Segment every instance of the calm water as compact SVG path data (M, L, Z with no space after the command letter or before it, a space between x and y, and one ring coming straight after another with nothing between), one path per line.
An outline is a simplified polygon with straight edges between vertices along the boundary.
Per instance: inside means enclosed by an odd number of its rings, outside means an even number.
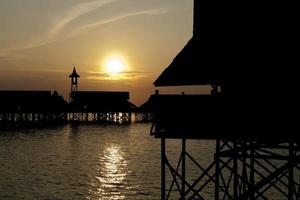
M160 141L149 135L151 124L134 124L127 126L106 126L94 125L74 126L68 125L52 129L43 129L0 131L0 199L104 199L128 199L133 200L152 199L159 199L160 191ZM193 142L187 143L190 150L196 152L196 156L204 163L208 163L212 156L212 149L215 144L211 141ZM171 160L178 159L177 151L180 144L176 141L169 141L167 149ZM196 174L200 172L190 165L190 171Z

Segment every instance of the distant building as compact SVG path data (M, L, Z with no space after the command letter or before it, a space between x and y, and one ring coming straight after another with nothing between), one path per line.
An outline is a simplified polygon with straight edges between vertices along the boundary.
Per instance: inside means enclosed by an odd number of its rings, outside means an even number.
M77 92L73 92L71 93L71 97L72 101L70 103L71 109L74 110L78 111L99 112L130 112L133 107L134 109L135 105L130 102L129 99L129 92L122 92L100 91L79 91Z
M0 122L4 123L13 122L27 122L48 121L52 121L56 120L59 121L66 120L65 114L67 106L67 103L55 90L52 94L51 91L36 91L6 90L2 90L0 93Z
M74 67L73 71L69 78L71 78L71 87L69 109L70 115L69 117L71 121L112 121L116 122L125 121L130 121L132 109L136 107L134 104L129 101L129 92L102 91L78 91L78 81L79 75Z
M45 122L66 122L70 121L87 122L114 122L118 123L131 122L131 113L135 110L136 106L129 101L129 92L101 91L78 91L78 80L79 76L74 66L72 74L68 77L71 79L71 85L70 100L69 105L57 91L50 92L52 91L10 90L0 90L0 125L4 125L20 123L22 124L26 123Z

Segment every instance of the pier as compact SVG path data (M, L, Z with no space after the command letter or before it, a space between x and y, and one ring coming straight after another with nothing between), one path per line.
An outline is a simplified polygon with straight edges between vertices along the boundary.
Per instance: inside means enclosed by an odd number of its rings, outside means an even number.
M71 87L70 100L68 112L68 120L71 122L94 122L98 123L102 122L113 123L117 123L122 124L131 122L131 112L136 106L129 101L129 92L102 91L78 91L78 79L80 76L76 71L75 66L72 73L69 77L71 80Z
M136 106L129 101L129 92L103 91L78 91L78 78L80 78L74 66L72 74L68 77L71 79L71 89L69 102L65 101L63 97L59 95L57 91L37 91L25 90L21 91L15 90L4 90L0 91L0 126L4 126L6 127L20 125L36 125L49 124L72 123L102 123L125 124L131 123L132 117L132 112L136 112Z
M67 103L62 96L59 96L57 92L45 91L0 91L0 125L19 124L26 124L49 123L53 122L62 123L66 122L67 118Z
M99 122L122 123L131 123L131 113L135 107L135 105L128 101L129 97L129 92L110 92L88 91L82 91L76 92L71 93L71 98L72 100L69 105L69 111L68 116L69 121L74 122Z

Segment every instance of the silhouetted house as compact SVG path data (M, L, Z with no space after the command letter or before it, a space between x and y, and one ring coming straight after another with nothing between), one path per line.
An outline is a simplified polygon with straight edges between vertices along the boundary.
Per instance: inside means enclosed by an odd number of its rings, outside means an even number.
M289 132L285 134L277 134L278 138L292 138L297 136L293 133L297 123L295 116L299 109L299 99L298 95L299 85L296 68L292 62L296 57L292 47L297 38L296 33L300 32L294 28L295 21L293 8L286 4L282 5L275 2L258 4L254 2L248 4L243 1L222 1L194 0L194 33L192 38L183 49L157 79L153 84L158 87L163 86L206 85L212 86L213 97L203 97L204 102L200 99L193 106L180 97L173 97L168 101L161 100L157 105L157 116L164 116L164 109L169 111L169 119L163 119L157 120L157 134L163 125L164 120L168 123L177 117L183 119L194 114L187 111L180 113L175 112L186 106L195 111L201 111L201 115L208 117L199 120L202 126L211 126L210 115L208 107L212 108L215 112L214 126L210 129L214 131L216 126L221 126L217 130L223 129L224 135L258 138L264 137L269 138L271 131ZM269 9L269 6L280 9L284 8L292 11L279 13L274 9ZM186 126L186 133L199 131L188 128L194 126L189 122ZM206 98L224 99L220 100L205 101ZM165 98L160 95L154 98ZM174 107L173 111L167 107ZM174 123L174 128L179 124ZM219 102L224 105L220 107ZM214 107L219 108L215 111ZM222 122L219 120L223 117Z
M155 98L155 95L151 95L148 100L139 107L139 111L142 112L154 112L155 108L155 100L154 102Z
M64 120L64 116L67 107L67 103L55 90L51 95L51 91L11 91L5 90L0 92L0 109L1 121L17 121L15 122L22 121L38 121L42 119L45 120L57 120L55 119Z
M216 95L152 95L148 101L142 106L155 110L155 127L154 134L158 137L162 136L179 138L183 137L190 138L195 138L199 137L203 138L214 137L224 132L223 113L223 97L222 93L223 79L223 61L219 59L220 55L219 49L215 47L218 45L218 38L216 40L214 31L218 29L211 24L217 19L214 16L215 13L212 8L215 4L211 1L202 1L194 0L194 33L192 38L183 49L157 79L154 83L155 86L179 86L202 85L211 85L213 88L212 92ZM211 23L207 23L208 19Z
M152 122L154 117L155 108L155 104L154 100L155 95L151 95L147 101L137 108L136 107L135 117L135 121L138 122Z
M222 85L224 76L223 70L225 68L222 54L220 54L220 44L219 37L215 37L218 33L218 27L213 25L213 23L217 23L220 19L219 15L216 15L218 9L213 1L200 0L202 1L194 0L194 31L193 36L183 49L174 59L168 67L161 74L154 83L155 86L172 86L195 85Z
M130 113L134 107L136 106L129 101L129 92L124 92L102 91L78 91L78 79L81 76L76 72L76 68L74 67L72 72L69 77L71 80L71 91L70 96L69 111L73 113L102 113L117 112Z
M131 113L137 107L129 101L129 92L98 91L78 91L78 78L80 78L74 66L72 74L68 77L71 79L71 85L70 100L68 108L69 116L69 120L73 122L107 122L126 123L131 121Z
M299 192L294 189L295 185L299 185L298 181L299 167L299 122L299 71L299 57L295 50L299 45L299 28L295 26L299 21L296 3L284 1L228 1L194 0L194 36L168 67L155 81L154 86L209 85L213 88L211 95L152 95L145 106L154 105L155 115L154 123L151 133L161 139L161 199L174 199L173 192L177 192L180 199L247 199L272 198L273 195L282 199L293 199ZM199 160L190 153L193 148L187 148L187 139L208 139L215 140L215 151L212 157L212 162L208 165L205 157L205 167L201 166L203 159ZM178 152L178 162L173 162L174 152L168 159L169 148L175 148L166 145L169 138L181 140L181 144L175 147ZM188 171L190 163L196 164L199 168L199 174L194 176ZM194 154L199 155L200 144ZM285 187L274 185L280 182ZM215 196L207 196L208 192Z
M74 112L92 112L90 113L97 112L99 113L104 112L131 112L132 109L136 106L130 102L129 99L129 92L119 92L91 91L79 91L77 92L72 92L71 94L71 98L73 100L69 103L71 111Z
M3 112L45 112L49 107L47 106L51 97L51 91L0 91L0 111Z
M53 112L59 113L60 111L60 113L65 112L67 112L67 108L68 104L66 100L64 99L62 95L59 95L57 91L53 91L52 95L51 96L51 103L48 105L50 106L49 109L50 110Z

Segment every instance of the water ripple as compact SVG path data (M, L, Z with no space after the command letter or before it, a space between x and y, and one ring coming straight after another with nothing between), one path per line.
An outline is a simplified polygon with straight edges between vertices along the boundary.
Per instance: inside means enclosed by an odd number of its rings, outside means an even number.
M53 129L19 130L0 132L0 199L8 200L23 199L39 199L44 200L48 199L79 200L83 199L116 200L122 199L139 200L152 200L159 199L160 195L160 142L149 136L150 124L136 124L128 126L100 126L95 125L77 126L64 126ZM168 146L168 151L172 154L176 155L178 143L174 142L170 142ZM198 157L208 158L210 146L207 142L201 147L209 149ZM200 145L191 145L192 148L198 149ZM176 158L171 157L170 162Z

